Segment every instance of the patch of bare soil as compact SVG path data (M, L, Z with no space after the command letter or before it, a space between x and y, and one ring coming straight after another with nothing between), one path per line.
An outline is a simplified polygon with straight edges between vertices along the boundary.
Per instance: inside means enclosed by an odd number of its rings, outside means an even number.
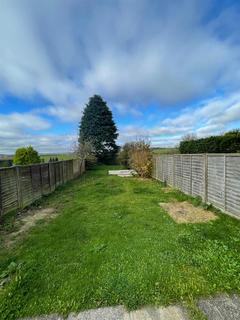
M169 193L174 192L174 189L171 187L165 187L160 190L163 191L165 193Z
M201 223L210 221L214 220L218 218L213 212L206 210L202 208L193 206L192 204L186 201L182 202L178 202L160 203L159 204L163 209L167 211L174 221L178 223Z
M30 209L25 212L21 216L17 218L16 223L17 231L12 232L5 235L5 241L4 241L6 246L9 247L19 239L22 235L26 233L40 220L44 220L51 219L56 217L56 212L54 208L41 208L37 209Z

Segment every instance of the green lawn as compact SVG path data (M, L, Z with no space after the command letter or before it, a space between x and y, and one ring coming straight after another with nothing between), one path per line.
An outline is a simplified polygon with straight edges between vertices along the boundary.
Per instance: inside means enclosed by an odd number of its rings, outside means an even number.
M42 201L42 206L56 207L59 214L56 219L48 223L44 222L38 224L21 243L10 250L0 249L1 272L7 273L11 262L17 263L11 272L11 281L4 289L0 290L0 312L2 319L14 319L26 316L57 313L62 314L97 307L123 304L130 309L149 304L164 305L178 302L186 304L194 315L194 319L201 319L195 308L195 298L216 294L220 292L240 292L240 221L219 213L219 219L205 224L177 224L159 207L158 203L175 199L181 201L189 199L196 205L200 202L189 198L178 192L164 193L162 185L156 181L107 176L107 170L111 167L100 167L86 173L82 178L75 180L60 188L53 194Z

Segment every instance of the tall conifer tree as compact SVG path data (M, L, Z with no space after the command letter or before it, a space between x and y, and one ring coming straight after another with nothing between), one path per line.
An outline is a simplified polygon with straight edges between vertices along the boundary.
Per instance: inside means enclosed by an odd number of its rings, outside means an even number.
M92 144L94 151L98 161L106 163L112 162L114 159L118 150L118 146L116 144L116 140L118 136L117 129L113 119L112 113L105 102L100 95L95 95L89 99L89 102L84 109L82 118L79 127L79 143L88 141Z

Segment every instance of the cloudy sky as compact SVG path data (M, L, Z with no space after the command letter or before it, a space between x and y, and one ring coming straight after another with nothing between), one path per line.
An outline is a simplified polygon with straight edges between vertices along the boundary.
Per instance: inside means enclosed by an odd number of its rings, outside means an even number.
M61 152L70 150L76 138L82 111L90 96L96 93L102 95L112 110L119 132L119 144L141 136L147 136L151 139L153 146L175 146L182 136L188 133L195 133L200 137L212 134L217 134L240 126L240 2L228 0L104 0L0 0L0 153L13 153L17 147L31 144L41 152Z

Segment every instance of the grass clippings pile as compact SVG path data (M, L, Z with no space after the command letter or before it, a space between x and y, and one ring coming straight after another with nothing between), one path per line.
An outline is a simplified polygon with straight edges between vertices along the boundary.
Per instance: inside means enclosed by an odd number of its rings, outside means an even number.
M163 209L167 211L174 221L178 223L201 223L210 221L214 220L218 218L213 212L206 210L200 207L196 207L192 205L192 204L186 201L182 202L178 202L160 203L159 204Z

